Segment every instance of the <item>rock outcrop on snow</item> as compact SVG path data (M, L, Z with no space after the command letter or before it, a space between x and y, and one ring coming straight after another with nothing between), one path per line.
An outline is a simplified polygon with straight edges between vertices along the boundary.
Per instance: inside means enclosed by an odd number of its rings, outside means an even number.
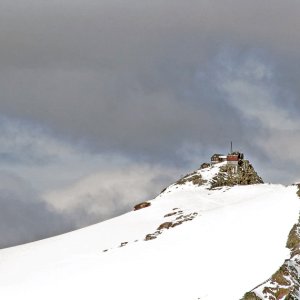
M296 184L298 189L297 192L298 197L300 198L300 183L299 183L297 184Z
M299 216L298 223L293 226L288 236L286 246L290 251L290 256L271 277L251 291L245 294L242 300L261 300L265 299L272 300L296 300L300 299L300 218ZM299 196L300 185L297 184L298 188L297 195Z
M162 234L164 230L173 228L177 226L181 225L186 222L191 221L195 218L196 218L198 214L199 213L195 212L188 214L184 214L183 211L178 209L179 208L174 208L172 212L165 215L164 218L168 218L172 217L172 219L159 225L159 226L154 233L147 234L144 240L147 241L155 239L161 234Z
M242 300L261 300L265 299L272 300L277 300L281 299L290 300L295 300L300 298L300 221L297 225L296 223L290 232L287 243L287 247L291 250L290 258L286 260L278 270L266 281L262 284L255 288L250 292L246 293Z
M245 185L258 184L263 183L262 179L257 173L249 162L248 160L241 160L238 166L237 165L237 170L233 171L232 167L227 165L220 167L220 171L214 176L211 182L211 188L215 188L224 186Z
M212 165L207 163L202 164L199 169L191 173L186 175L178 180L174 185L179 185L192 184L198 186L204 186L210 189L227 186L231 187L237 185L244 185L259 184L264 183L262 179L257 173L250 162L248 160L240 159L237 166L233 167L225 162L220 162L222 163ZM165 192L165 188L162 192Z
M141 203L140 203L134 206L134 210L136 210L134 211L139 210L150 206L151 204L152 203L146 201Z
M195 172L186 175L182 178L177 181L176 184L181 185L185 184L189 182L193 183L192 184L200 186L208 182L206 181L208 180L204 180L200 172L195 171Z

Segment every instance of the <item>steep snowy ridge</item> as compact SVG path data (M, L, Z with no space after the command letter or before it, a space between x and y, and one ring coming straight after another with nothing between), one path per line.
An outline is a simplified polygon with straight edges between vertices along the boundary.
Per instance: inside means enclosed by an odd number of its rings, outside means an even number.
M226 300L241 299L245 293L266 280L278 269L289 255L289 251L285 246L290 230L297 221L300 208L300 201L296 193L298 187L267 184L224 186L212 189L211 182L225 164L221 163L209 168L198 170L172 185L150 202L150 206L86 228L56 237L29 244L0 251L0 295L5 300L26 299L34 300L41 299L98 299L113 300L126 299L203 300Z
M244 295L243 300L258 300L267 299L271 300L282 299L293 300L300 299L300 217L295 225L294 225L289 234L286 246L291 251L289 256L280 267L272 276L249 292ZM297 194L299 197L300 190L300 186L298 183L298 189Z

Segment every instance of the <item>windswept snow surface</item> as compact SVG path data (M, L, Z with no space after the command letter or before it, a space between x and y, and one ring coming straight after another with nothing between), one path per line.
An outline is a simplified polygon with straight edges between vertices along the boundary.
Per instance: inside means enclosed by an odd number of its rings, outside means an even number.
M150 207L129 213L99 224L53 238L0 251L0 291L1 299L10 300L70 299L141 300L198 300L229 300L240 299L246 291L250 290L270 277L289 255L285 245L289 231L298 218L300 202L296 195L296 187L266 184L247 186L226 187L213 191L204 186L199 187L188 183L184 185L173 185L151 202ZM183 214L198 213L197 217L190 221L164 231L154 240L144 241L145 236L150 233L154 233L159 225L167 221L175 221L176 215L163 217L167 214L174 212L174 208L181 210ZM125 247L119 247L122 242L129 242ZM208 177L217 170L213 169L209 172Z

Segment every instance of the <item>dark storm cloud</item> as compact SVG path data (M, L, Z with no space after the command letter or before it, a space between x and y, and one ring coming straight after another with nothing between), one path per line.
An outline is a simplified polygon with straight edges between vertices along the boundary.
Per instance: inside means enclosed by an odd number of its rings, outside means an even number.
M273 58L291 65L299 47L298 16L297 2L289 0L289 5L276 0L271 6L259 1L244 2L238 1L190 1L183 3L179 1L124 2L98 1L53 1L10 2L2 1L0 38L2 49L0 56L0 86L2 91L0 108L3 113L38 121L54 128L57 133L65 134L76 139L86 139L96 150L103 149L122 152L135 157L139 156L162 160L178 158L174 154L183 143L194 143L199 141L221 147L234 135L243 144L245 130L251 136L251 128L245 128L239 114L224 100L224 96L216 91L216 74L221 66L214 62L227 45L236 60L242 60L245 53L262 49L269 63ZM290 89L297 89L300 84L296 81Z
M129 209L135 201L151 197L162 187L155 180L165 175L164 184L191 168L196 168L214 152L227 152L229 141L233 140L236 148L244 151L266 181L292 182L300 179L298 174L300 123L298 119L300 108L300 73L298 65L300 46L299 16L300 6L299 1L235 1L158 0L146 1L70 0L60 1L23 0L9 1L0 0L0 113L0 166L28 180L39 192L35 195L25 191L23 198L12 188L0 196L3 224L13 224L6 217L17 220L16 227L3 232L8 244L25 240L24 236L32 230L26 241L56 232L61 216L70 221L62 225L62 231L72 226L84 225L116 215ZM106 189L105 181L118 188ZM142 181L135 175L147 172ZM47 220L44 226L35 226L43 220ZM137 192L131 197L132 189Z

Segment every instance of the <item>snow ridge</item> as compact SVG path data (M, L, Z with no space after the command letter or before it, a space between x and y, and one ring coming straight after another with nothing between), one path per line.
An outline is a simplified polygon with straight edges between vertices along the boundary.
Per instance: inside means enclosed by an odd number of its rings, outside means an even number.
M220 186L212 188L212 182L226 163L220 163L191 173L169 187L154 199L145 202L133 211L113 219L70 233L37 242L0 251L0 292L3 300L42 300L62 299L117 300L121 299L142 300L162 299L167 300L225 300L240 299L244 293L265 280L278 268L289 254L284 246L291 228L297 221L300 205L296 186L289 186L266 184L236 184L232 186ZM295 249L293 262L286 264L290 274L296 274L300 269L294 264L299 255ZM264 297L263 290L270 282L266 282L250 295L257 297ZM297 226L296 234L290 240L297 241L300 232ZM286 274L284 279L292 281Z

